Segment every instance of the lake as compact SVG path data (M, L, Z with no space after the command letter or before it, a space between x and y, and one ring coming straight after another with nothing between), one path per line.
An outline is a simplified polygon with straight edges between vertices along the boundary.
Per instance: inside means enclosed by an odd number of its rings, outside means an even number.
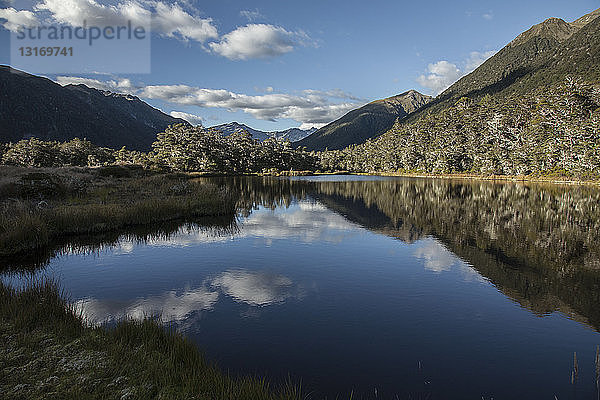
M595 399L598 395L595 359L600 333L600 190L592 187L421 179L344 176L288 178L212 178L206 180L239 192L239 214L234 218L213 218L186 225L170 224L66 242L44 255L27 272L12 266L2 279L15 285L34 276L54 276L90 322L109 324L123 317L156 316L184 333L223 369L233 374L263 374L273 381L297 380L313 398L336 397L407 399ZM577 374L573 373L575 352L577 356Z

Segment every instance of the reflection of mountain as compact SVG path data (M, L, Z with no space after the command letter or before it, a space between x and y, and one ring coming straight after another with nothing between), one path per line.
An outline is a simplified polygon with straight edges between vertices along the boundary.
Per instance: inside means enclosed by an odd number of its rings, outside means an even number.
M75 308L89 321L96 324L117 321L124 318L142 319L146 317L159 316L162 322L174 322L181 323L187 320L193 313L212 310L219 299L219 291L232 298L237 302L257 307L262 307L282 303L291 298L301 299L304 294L303 289L286 276L276 274L266 271L250 271L242 269L227 270L211 279L207 279L198 288L181 291L170 290L155 296L119 301L90 298L81 299L75 303Z
M600 329L600 245L598 238L600 230L600 190L588 187L569 187L438 180L392 179L369 181L351 180L340 182L289 180L237 180L232 183L242 194L245 204L289 204L293 198L302 198L310 194L330 209L370 230L409 242L428 236L434 236L453 253L469 263L481 274L493 283L504 293L536 313L546 313L559 310Z

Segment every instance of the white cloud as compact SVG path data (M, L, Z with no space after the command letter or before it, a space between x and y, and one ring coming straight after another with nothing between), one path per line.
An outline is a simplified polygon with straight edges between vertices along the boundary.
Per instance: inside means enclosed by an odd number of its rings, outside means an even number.
M295 47L305 45L309 40L308 36L301 32L290 32L281 27L264 24L251 24L238 28L223 36L219 42L209 43L210 49L214 52L232 60L243 60L259 58L265 58L279 56L293 51Z
M442 92L450 86L460 78L463 75L456 65L444 60L428 65L428 75L422 75L417 78L417 82L422 86L431 89L436 95Z
M488 20L488 21L493 19L494 18L494 14L491 10L490 12L485 13L481 16L485 19Z
M71 76L59 76L55 79L60 85L75 84L81 84L102 90L131 94L147 99L161 100L173 104L185 106L195 106L203 108L221 108L232 112L241 111L249 114L258 119L273 121L280 119L291 119L310 127L319 127L339 118L346 113L366 103L366 101L360 101L357 97L338 89L328 91L308 90L301 91L300 94L289 94L273 93L273 87L265 88L266 94L252 95L237 93L223 89L214 89L202 88L184 85L135 85L128 79L115 78L105 81L87 78ZM199 121L197 116L189 115L180 117L193 124ZM195 122L188 121L187 116L193 118Z
M10 31L16 32L21 28L28 28L37 26L39 22L36 16L31 11L23 10L18 11L13 8L7 8L5 9L0 9L0 20L6 20L2 25L3 27Z
M34 10L41 12L45 11L49 13L54 21L73 26L83 26L84 22L89 26L126 25L129 20L133 24L140 25L147 25L151 17L151 11L143 7L138 3L128 1L114 5L104 5L92 0L43 0L34 7Z
M141 98L158 99L180 105L216 108L222 108L232 111L243 111L250 114L258 119L271 121L288 118L303 123L314 124L329 123L362 104L355 102L331 103L330 98L322 94L317 95L304 93L304 96L271 93L254 96L236 93L221 89L210 89L193 87L182 85L156 85L145 87L140 93Z
M473 71L496 53L493 49L492 51L481 52L475 51L471 52L469 56L462 64L464 68L460 69L457 65L444 60L428 65L428 73L422 75L417 78L417 82L422 86L431 90L434 95L440 94L454 83L465 75Z
M128 0L114 5L105 5L92 0L44 0L34 7L35 12L48 12L53 20L57 22L74 26L82 26L85 20L87 26L125 26L130 20L133 25L147 26L151 23L153 32L161 35L182 40L191 40L203 43L210 39L217 39L219 35L210 18L202 18L188 13L177 4L169 4L158 1L150 1L142 3Z
M159 2L155 5L156 13L153 23L153 27L159 32L169 37L179 37L186 40L194 40L200 42L204 42L209 39L217 39L219 36L216 28L212 23L212 19L208 18L203 19L198 17L193 16L184 11L180 6L176 4L169 5Z
M173 111L169 114L175 118L179 118L184 120L195 126L202 126L203 124L203 119L202 117L184 112L177 111Z
M473 71L486 61L488 59L498 52L492 49L492 51L480 52L474 51L470 53L470 57L467 59L465 68L467 73L469 73Z
M178 3L150 0L121 0L111 4L104 4L96 0L41 0L31 11L25 10L18 11L13 8L0 9L0 19L7 20L1 25L9 30L16 31L19 26L31 27L37 25L40 21L78 26L120 26L126 26L130 21L133 25L145 27L159 35L184 41L195 41L203 44L202 48L233 60L242 60L273 57L288 53L300 46L306 46L314 43L303 31L289 31L282 27L265 24L250 24L239 27L221 37L211 18L199 16L199 12L192 7L188 2ZM244 10L239 13L251 22L263 17L258 10ZM203 45L211 40L207 48Z

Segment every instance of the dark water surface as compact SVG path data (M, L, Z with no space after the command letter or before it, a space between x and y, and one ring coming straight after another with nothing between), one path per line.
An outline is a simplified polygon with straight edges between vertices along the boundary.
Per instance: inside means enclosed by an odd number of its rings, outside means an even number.
M302 379L302 386L316 398L347 398L352 390L355 398L450 399L597 399L595 356L600 339L600 190L593 188L389 178L323 177L286 179L266 178L235 178L210 180L240 192L240 213L237 219L201 226L170 227L155 234L130 234L89 250L80 243L33 273L57 278L90 320L107 323L126 316L137 317L160 313L162 320L174 324L224 369L236 374L265 374L273 380ZM15 283L26 277L12 272L2 279ZM572 384L573 352L577 352L578 374Z

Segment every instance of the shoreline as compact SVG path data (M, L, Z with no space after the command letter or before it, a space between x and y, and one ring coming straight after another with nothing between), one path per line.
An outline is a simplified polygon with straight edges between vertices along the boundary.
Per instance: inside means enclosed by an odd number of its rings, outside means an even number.
M579 179L563 177L544 177L522 176L498 175L455 174L441 174L419 173L389 173L381 172L379 173L349 173L350 175L369 176L403 177L410 178L458 180L483 181L500 182L529 183L543 183L559 185L588 186L600 186L600 179L583 180Z

